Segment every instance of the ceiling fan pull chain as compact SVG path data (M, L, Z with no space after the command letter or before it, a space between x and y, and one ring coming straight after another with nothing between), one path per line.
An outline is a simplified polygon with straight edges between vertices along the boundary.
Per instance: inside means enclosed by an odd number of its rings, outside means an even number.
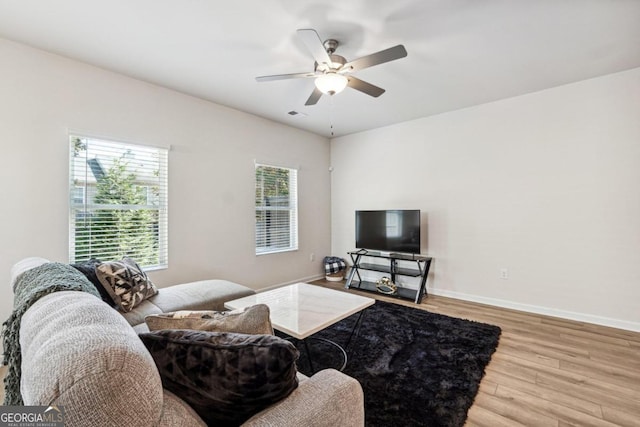
M334 136L333 125L333 114L334 102L334 98L332 95L330 98L329 119L330 117L330 132L332 138Z

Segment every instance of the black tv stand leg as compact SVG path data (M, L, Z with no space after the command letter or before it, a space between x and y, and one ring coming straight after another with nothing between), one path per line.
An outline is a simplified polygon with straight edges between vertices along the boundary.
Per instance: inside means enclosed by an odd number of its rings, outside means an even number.
M414 302L418 305L422 300L423 296L427 296L426 283L432 259L429 259L425 261L424 272L422 276L421 282L419 290L416 294L416 298Z
M358 276L359 282L363 282L358 271L358 267L362 253L361 255L360 253L356 255L355 260L353 254L350 254L351 259L353 264L350 271L345 285L345 289L349 289L351 286L353 279L354 275L357 274Z

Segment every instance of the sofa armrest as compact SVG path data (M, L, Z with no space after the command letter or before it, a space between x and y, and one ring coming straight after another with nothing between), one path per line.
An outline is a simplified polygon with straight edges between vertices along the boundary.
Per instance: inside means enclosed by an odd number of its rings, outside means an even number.
M243 427L287 426L324 427L364 427L364 399L362 387L357 380L333 369L325 369L300 383L297 389L285 399L275 404L255 415L244 423Z
M60 291L42 297L28 309L21 319L20 342L22 357L22 373L20 390L25 405L53 406L64 405L66 426L120 426L131 425L131 419L139 426L156 425L161 416L163 407L163 391L160 376L153 359L134 331L121 315L98 298L88 293L75 291Z

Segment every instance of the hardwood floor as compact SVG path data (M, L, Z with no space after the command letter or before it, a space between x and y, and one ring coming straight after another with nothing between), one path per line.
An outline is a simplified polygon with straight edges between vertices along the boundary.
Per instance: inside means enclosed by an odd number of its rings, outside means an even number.
M3 365L4 366L0 366L0 381L2 381L0 388L0 404L1 406L4 401L4 378L6 373L7 367Z
M369 293L361 293L367 296L446 315L497 325L502 328L500 343L489 364L474 403L469 411L466 426L554 426L558 427L579 426L640 426L640 333L633 332L495 307L438 296L429 296L420 304ZM321 280L312 283L344 291L344 283Z

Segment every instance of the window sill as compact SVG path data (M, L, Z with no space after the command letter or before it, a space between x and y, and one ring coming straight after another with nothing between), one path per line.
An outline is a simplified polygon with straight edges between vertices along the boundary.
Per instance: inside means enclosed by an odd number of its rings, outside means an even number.
M256 256L260 256L264 255L275 254L281 253L298 251L298 248L281 248L279 249L265 250L260 252L256 252Z
M142 267L142 270L146 272L164 270L168 269L168 264L162 264L164 265L159 265L146 267Z

